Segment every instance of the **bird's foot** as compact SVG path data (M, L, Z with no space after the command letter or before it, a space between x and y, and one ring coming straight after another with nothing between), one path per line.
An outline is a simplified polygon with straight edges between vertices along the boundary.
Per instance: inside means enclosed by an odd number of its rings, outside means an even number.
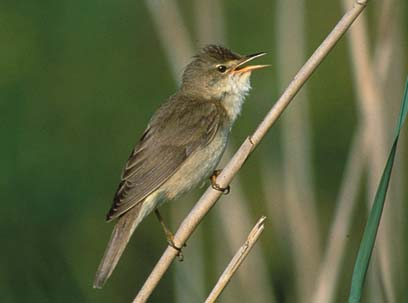
M177 250L177 257L180 262L181 262L185 259L184 258L182 251L182 248L179 247L175 245L174 240L174 235L167 227L158 209L155 209L155 213L161 225L166 236L167 241L169 246ZM183 244L183 247L186 247L186 244Z
M228 186L224 188L219 186L216 181L217 177L222 171L220 168L219 170L215 170L210 178L211 182L211 184L212 188L218 191L221 191L224 195L229 194L230 190L230 186L228 184Z
M176 246L173 239L175 237L170 237L172 238L167 238L168 245L177 251L177 255L176 255L179 262L182 262L184 260L184 256L181 247ZM186 244L183 244L183 247L186 247Z

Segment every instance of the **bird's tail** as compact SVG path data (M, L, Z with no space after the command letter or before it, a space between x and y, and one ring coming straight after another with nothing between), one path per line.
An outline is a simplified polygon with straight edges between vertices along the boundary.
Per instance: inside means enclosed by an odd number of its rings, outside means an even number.
M129 240L135 229L143 218L144 216L140 213L143 203L139 203L132 208L118 219L113 231L109 242L95 276L93 287L96 288L102 288L105 283L110 276L117 264Z

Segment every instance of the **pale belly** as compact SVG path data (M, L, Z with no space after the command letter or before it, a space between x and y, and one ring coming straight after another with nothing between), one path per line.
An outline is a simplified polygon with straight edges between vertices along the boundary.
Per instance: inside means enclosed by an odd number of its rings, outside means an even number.
M185 192L198 185L211 176L219 162L227 144L227 133L218 133L210 144L201 149L196 150L182 165L178 171L167 181L162 185L164 196L168 199L173 199Z
M205 179L210 177L216 168L221 158L226 146L228 137L228 132L223 133L218 133L211 143L203 148L199 149L192 153L188 159L184 162L176 173L171 177L157 190L149 195L143 202L143 206L141 209L140 214L137 220L137 224L146 216L166 201L174 199L193 188L202 183Z

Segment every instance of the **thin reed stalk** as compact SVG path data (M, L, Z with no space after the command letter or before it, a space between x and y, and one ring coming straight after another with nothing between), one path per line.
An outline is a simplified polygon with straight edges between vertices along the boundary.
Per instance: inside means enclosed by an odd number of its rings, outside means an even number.
M242 263L245 259L259 238L262 233L264 229L264 222L267 218L263 215L257 222L251 231L247 238L245 242L239 249L234 256L218 280L216 284L211 292L205 301L205 303L214 303L220 295Z
M232 189L229 195L225 197L223 202L217 207L216 212L221 229L225 235L226 245L224 246L216 245L224 250L228 247L228 253L239 246L242 240L242 235L251 227L251 213L249 209L250 202L245 196L241 189L241 180L235 179L232 185ZM240 300L247 302L257 301L262 302L275 302L272 285L267 270L268 266L266 257L262 250L262 246L260 245L259 249L253 251L252 256L242 267L236 275L239 282L236 287L236 292L240 293ZM229 289L228 293L233 293L235 299L237 298L237 294ZM227 295L225 299L229 300ZM229 152L227 156L231 155ZM241 287L245 285L245 288Z
M218 44L225 45L226 41L226 35L224 18L224 12L222 4L222 1L216 0L208 0L204 1L200 0L194 0L194 7L198 36L198 45L203 46L207 44Z
M144 0L154 24L165 54L170 65L174 78L179 80L183 69L190 59L193 53L193 48L188 30L183 21L177 1L173 0L159 1L161 0Z
M307 90L303 89L301 93L297 96L298 104L289 109L282 119L282 159L283 185L285 197L283 202L283 206L288 226L288 231L287 235L291 242L294 262L297 297L297 302L307 302L311 295L320 258L320 234L319 223L315 200L313 176L311 165L312 161L311 150L309 106ZM280 87L289 82L292 76L305 59L306 46L305 37L305 1L291 0L279 0L277 4L276 14L277 26L277 64Z

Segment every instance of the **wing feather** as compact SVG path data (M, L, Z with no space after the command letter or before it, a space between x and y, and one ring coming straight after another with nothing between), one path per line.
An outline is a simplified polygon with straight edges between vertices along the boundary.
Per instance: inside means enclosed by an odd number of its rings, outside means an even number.
M206 100L194 100L178 97L163 105L152 118L147 129L131 154L125 166L120 183L114 198L113 204L107 216L108 220L118 217L143 200L173 175L187 158L192 153L198 148L206 145L211 142L220 126L222 116L226 113L217 102L210 102Z

